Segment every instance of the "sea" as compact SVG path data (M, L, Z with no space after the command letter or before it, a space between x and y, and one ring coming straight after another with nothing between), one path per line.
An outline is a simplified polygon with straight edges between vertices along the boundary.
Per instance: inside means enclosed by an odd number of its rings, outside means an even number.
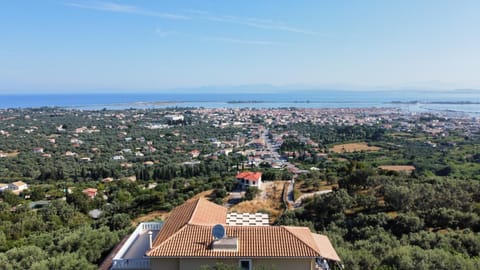
M133 108L140 109L165 108L284 108L398 108L407 112L435 112L447 114L463 114L471 116L480 117L480 90L430 91L415 91L411 90L403 91L355 91L333 90L311 90L307 91L299 90L298 91L258 92L202 92L168 91L129 93L88 93L62 94L58 93L52 94L0 94L0 108L27 108L56 107L81 110L117 110Z

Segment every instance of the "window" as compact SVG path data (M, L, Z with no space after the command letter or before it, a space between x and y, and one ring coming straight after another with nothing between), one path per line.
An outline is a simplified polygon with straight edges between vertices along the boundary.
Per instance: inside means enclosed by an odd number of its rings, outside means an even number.
M240 265L240 269L243 270L251 270L252 268L251 260L249 259L242 259L244 260L240 260L239 265Z
M256 185L256 181L253 181L253 185Z

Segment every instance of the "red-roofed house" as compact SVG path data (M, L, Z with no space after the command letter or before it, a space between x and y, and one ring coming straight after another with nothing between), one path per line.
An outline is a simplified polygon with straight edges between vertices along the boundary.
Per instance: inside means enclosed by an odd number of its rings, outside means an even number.
M247 270L256 269L272 269L281 270L294 269L311 270L332 269L334 265L339 266L340 259L327 236L313 233L306 227L255 225L228 225L227 220L227 209L201 198L188 201L174 209L161 228L154 228L152 224L139 225L137 234L131 237L114 257L111 269L145 269L182 270L199 269L221 263ZM137 240L144 245L136 245Z
M94 188L87 188L82 191L82 192L88 196L88 197L92 199L96 197L98 190Z
M256 187L260 189L262 184L262 173L260 172L256 172L244 171L246 172L241 172L237 174L236 178L239 184L241 185L242 189L246 189L249 187Z
M239 267L239 269L270 268L281 270L286 269L322 269L317 262L326 258L331 266L340 260L334 248L326 236L313 233L306 227L272 226L230 226L225 224L227 209L203 199L198 199L186 203L176 208L172 213L152 244L152 248L145 253L150 260L150 269L197 269L207 265L211 266L219 262ZM212 235L212 228L217 224L222 224L225 231L225 238L215 239Z
M191 151L190 152L190 156L191 154L192 158L196 158L200 155L200 151L196 149L195 149Z

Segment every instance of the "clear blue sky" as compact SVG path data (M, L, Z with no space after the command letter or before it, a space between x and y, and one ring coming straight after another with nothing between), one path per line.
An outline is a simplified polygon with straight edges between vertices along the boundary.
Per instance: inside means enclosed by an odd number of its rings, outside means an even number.
M354 89L451 88L480 88L480 1L404 0L300 1L261 0L241 1L148 1L13 0L0 2L0 93L14 92L91 91L127 91L209 86L227 86L261 84L280 86Z

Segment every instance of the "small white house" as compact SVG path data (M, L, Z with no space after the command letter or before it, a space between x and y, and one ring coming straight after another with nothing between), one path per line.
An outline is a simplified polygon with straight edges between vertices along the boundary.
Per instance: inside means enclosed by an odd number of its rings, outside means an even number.
M28 185L22 181L19 181L15 182L8 184L8 190L16 191L20 192L21 191L28 189Z
M165 115L165 118L169 121L182 121L184 120L184 116L182 115Z
M123 155L116 155L112 157L112 160L124 160L125 159Z
M44 149L40 147L35 147L37 148L33 148L33 153L43 153L44 151Z

